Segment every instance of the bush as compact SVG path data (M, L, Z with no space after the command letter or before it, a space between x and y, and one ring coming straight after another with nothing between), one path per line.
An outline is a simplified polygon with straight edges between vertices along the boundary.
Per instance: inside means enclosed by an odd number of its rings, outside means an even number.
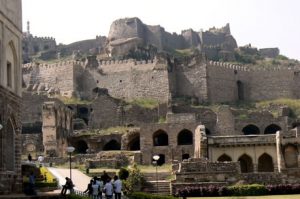
M268 191L268 194L273 195L290 194L299 194L300 192L300 184L282 184L278 185L267 185L266 187Z
M129 199L176 199L175 197L171 196L163 196L150 194L146 193L139 192L136 192L132 193L129 195L128 196Z
M229 186L228 189L229 194L233 196L253 196L262 195L266 195L268 192L267 188L263 185L257 184L252 184L250 185L245 185Z
M120 168L119 173L118 174L120 179L122 180L126 180L127 179L129 175L129 171L128 170L124 168Z
M135 191L141 191L142 186L144 185L145 181L144 177L139 168L138 169L136 164L134 164L132 168L133 169L129 169L129 175L127 179L123 181L124 193L125 194L129 194L134 192Z

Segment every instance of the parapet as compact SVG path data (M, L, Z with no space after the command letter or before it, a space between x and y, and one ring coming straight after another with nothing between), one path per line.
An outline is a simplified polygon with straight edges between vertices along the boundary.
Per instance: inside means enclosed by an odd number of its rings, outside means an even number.
M142 60L140 61L132 59L126 59L124 60L102 60L98 61L99 65L99 66L103 71L105 73L111 73L124 71L137 70L145 71L154 70L155 68L156 62L155 58L154 60Z
M72 65L77 65L84 66L85 63L81 61L72 60L68 60L66 61L62 61L54 63L30 63L24 64L22 67L24 72L24 70L33 70L31 69L35 67L42 68L49 68L62 67Z
M225 62L211 61L209 61L207 62L208 66L212 66L224 68L233 70L244 71L264 71L298 71L300 70L300 66L280 66L267 68L257 67L245 66L234 64L229 63Z
M234 64L232 64L224 62L213 61L209 61L208 64L210 66L215 66L228 69L242 71L251 71L248 67Z

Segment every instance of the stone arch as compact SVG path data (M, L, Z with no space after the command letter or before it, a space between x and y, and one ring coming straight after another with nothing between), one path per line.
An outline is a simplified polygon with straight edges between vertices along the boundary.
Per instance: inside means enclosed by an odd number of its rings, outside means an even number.
M260 131L258 127L252 124L250 124L246 126L242 129L242 131L244 134L245 135L260 134Z
M298 153L297 146L296 146L292 144L287 144L289 145L284 146L284 156L286 168L297 168L298 166Z
M272 125L267 126L264 131L264 134L275 134L276 132L281 130L281 127L275 124L270 124Z
M272 157L266 153L262 154L258 159L258 172L274 172L274 168L273 161Z
M229 155L225 154L221 155L217 160L217 161L222 162L228 162L232 161L232 159Z
M128 150L133 151L139 151L140 149L140 134L138 133L133 137L132 137L128 144Z
M114 150L120 150L121 148L121 144L115 140L113 140L115 139L111 140L104 145L103 150L103 151Z
M244 101L244 85L239 79L237 82L237 88L238 96L238 100L242 101L243 99Z
M184 154L182 154L182 160L186 160L190 158L190 154L186 153Z
M4 150L4 163L6 167L6 169L10 171L14 171L15 159L15 128L14 121L12 118L8 120L6 126L6 130L4 138L5 147Z
M253 172L253 163L252 159L249 155L245 154L244 154L237 160L240 162L241 172L244 173L248 173Z
M76 142L75 145L76 152L82 154L86 154L88 149L88 143L87 145L86 141L82 140L80 140Z
M180 131L177 137L177 145L192 145L193 143L193 134L190 130L184 129L181 131Z
M153 146L168 146L168 134L164 131L160 129L156 131L153 135Z

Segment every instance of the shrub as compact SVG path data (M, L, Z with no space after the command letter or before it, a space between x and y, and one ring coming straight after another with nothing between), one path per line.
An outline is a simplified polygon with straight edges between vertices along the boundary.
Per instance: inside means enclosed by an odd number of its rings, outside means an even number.
M126 180L127 179L129 175L129 171L128 170L124 168L120 168L119 172L118 175L119 173L119 178L122 180Z
M266 187L268 191L268 194L273 195L290 194L299 194L300 192L300 184L282 184L278 185L267 185Z
M129 194L134 192L135 191L141 191L142 186L144 185L145 181L144 177L140 170L135 163L132 168L133 169L129 169L129 175L127 179L123 181L124 189L124 194Z
M264 185L256 184L253 184L249 185L243 185L229 186L228 189L230 195L237 196L251 196L264 195L268 193L268 191Z
M137 192L133 192L135 193L132 193L129 195L128 196L129 199L176 199L175 197L171 196L165 196L155 195L147 193Z

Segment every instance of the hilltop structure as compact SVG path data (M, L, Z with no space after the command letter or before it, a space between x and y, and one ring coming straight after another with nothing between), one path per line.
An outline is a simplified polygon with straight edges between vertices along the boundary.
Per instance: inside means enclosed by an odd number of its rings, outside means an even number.
M143 164L151 164L153 155L158 154L160 158L158 164L171 163L190 159L181 163L177 170L177 185L188 180L195 182L205 180L199 176L205 174L216 177L211 179L226 183L235 183L239 181L267 183L300 182L300 176L296 173L300 170L299 153L298 121L288 106L276 105L263 110L258 109L248 110L222 105L217 107L207 105L224 103L231 104L282 98L299 99L299 65L277 67L270 69L263 69L213 60L217 58L224 60L234 60L237 44L231 35L229 25L219 29L213 28L205 32L183 31L181 35L166 33L162 27L144 25L138 18L117 20L113 23L105 45L101 47L108 56L102 54L89 56L85 59L76 59L54 63L30 63L23 65L24 106L23 125L27 133L22 135L24 139L23 146L25 151L33 147L27 147L26 136L36 137L35 142L29 143L41 149L47 145L47 137L51 137L49 150L43 152L55 162L55 157L65 156L58 151L53 152L53 148L62 148L68 143L76 147L76 152L82 154L79 161L88 162L89 167L111 164L117 167L132 161ZM249 46L238 48L243 53L258 55L265 54L265 57L273 57L280 53L278 49L257 50ZM198 49L195 53L181 58L170 56L168 49L176 49L192 48ZM139 106L134 102L141 100L158 102L151 108ZM65 106L55 98L78 100ZM197 164L206 168L200 171L196 169ZM240 175L225 174L231 170ZM114 156L105 151L117 151ZM202 160L196 164L192 157ZM193 176L193 170L200 175ZM219 165L212 162L225 162ZM72 110L73 118L69 118ZM124 150L132 152L124 154ZM264 177L268 171L268 179ZM221 178L216 174L222 174ZM44 143L42 147L40 140ZM32 114L27 114L30 110Z
M22 91L21 82L22 79L21 74L21 53L22 31L22 9L20 0L0 0L0 7L0 53L0 194L16 193L22 191L21 160L21 105L21 95Z

